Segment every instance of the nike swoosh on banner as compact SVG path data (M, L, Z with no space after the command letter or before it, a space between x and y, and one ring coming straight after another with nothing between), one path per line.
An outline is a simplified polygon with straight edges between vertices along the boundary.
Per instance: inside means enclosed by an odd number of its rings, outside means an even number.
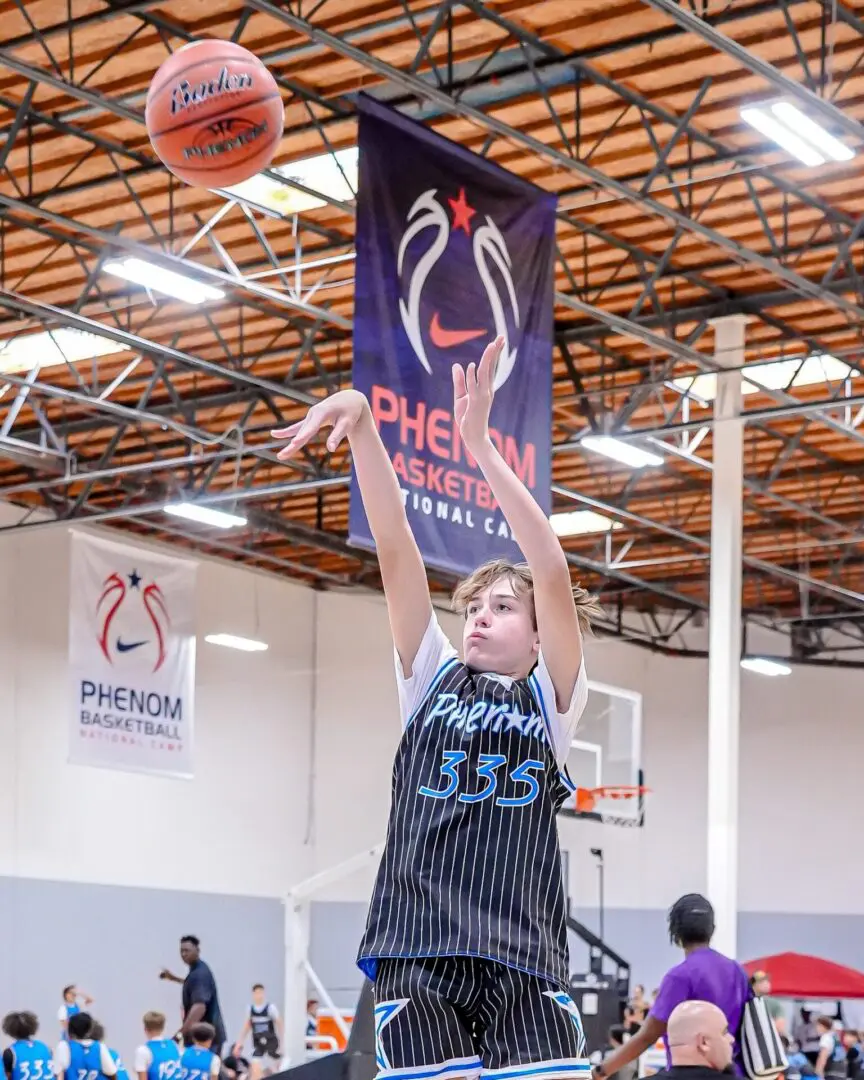
M119 637L117 640L117 648L119 652L123 653L131 651L147 644L147 640L145 640L129 643L124 642Z
M467 342L482 336L488 332L484 329L468 330L448 330L441 327L438 312L435 312L430 323L430 336L433 344L438 348L447 349Z

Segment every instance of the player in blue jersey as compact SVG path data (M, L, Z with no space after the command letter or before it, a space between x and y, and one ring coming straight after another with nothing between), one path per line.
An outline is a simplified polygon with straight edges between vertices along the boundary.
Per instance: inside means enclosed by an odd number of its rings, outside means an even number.
M36 1039L39 1023L34 1013L25 1011L11 1013L4 1017L2 1024L2 1032L13 1040L12 1045L3 1051L3 1071L8 1080L52 1080L53 1074L52 1053L46 1044Z
M99 1080L116 1077L117 1066L105 1044L92 1039L91 1034L93 1019L88 1013L80 1012L69 1017L67 1033L69 1038L61 1042L54 1052L54 1071L59 1080Z
M166 1018L161 1012L149 1011L143 1016L143 1026L147 1042L136 1050L134 1064L137 1080L173 1080L180 1063L180 1049L175 1041L164 1037Z
M93 998L75 985L71 984L63 988L62 994L63 1002L58 1012L58 1019L63 1037L66 1037L67 1024L70 1017L81 1012L81 1006L88 1007L93 1004Z
M394 763L390 821L358 962L375 984L376 1054L379 1080L433 1080L458 1078L573 1080L590 1076L581 1019L570 995L564 897L556 815L568 791L562 769L588 693L581 634L600 607L584 591L572 586L568 561L543 511L500 454L488 429L496 370L504 341L501 337L487 347L479 364L453 368L454 420L459 433L450 440L444 419L417 442L418 456L434 439L438 461L460 441L481 472L488 506L497 502L527 563L517 565L498 559L479 567L456 591L453 604L464 617L461 660L435 618L422 557L411 531L400 484L364 395L344 390L314 405L302 421L272 435L291 440L278 456L285 459L299 452L321 429L331 428L326 445L331 453L346 436L378 558L396 654L396 673L403 732ZM454 499L444 467L434 466L442 491Z
M116 1080L130 1080L128 1071L122 1061L119 1052L106 1044L109 1053L116 1067ZM94 1019L92 1022L90 1032L90 1038L93 1042L100 1043L105 1042L105 1030L103 1025L98 1021Z
M186 1048L181 1056L178 1080L208 1080L219 1077L221 1068L221 1058L211 1050L217 1032L213 1025L204 1022L193 1025L189 1033L193 1044Z

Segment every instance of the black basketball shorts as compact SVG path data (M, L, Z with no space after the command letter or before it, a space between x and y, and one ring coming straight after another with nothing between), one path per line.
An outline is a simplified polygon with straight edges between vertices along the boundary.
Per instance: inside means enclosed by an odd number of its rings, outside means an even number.
M260 1058L268 1057L274 1061L278 1061L280 1056L280 1051L278 1037L274 1035L266 1035L253 1038L253 1058Z
M591 1067L585 1056L585 1041L580 1014L570 995L551 982L486 959L463 957L380 959L375 984L375 1019L376 1053L379 1080L453 1080L457 1077L512 1080L537 1075L549 1080L590 1080Z

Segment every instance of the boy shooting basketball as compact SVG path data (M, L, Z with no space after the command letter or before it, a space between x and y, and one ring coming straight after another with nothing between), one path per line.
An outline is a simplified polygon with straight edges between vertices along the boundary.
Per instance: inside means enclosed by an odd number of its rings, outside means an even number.
M555 815L567 792L559 774L587 697L581 628L598 608L581 589L573 592L565 555L542 510L496 450L488 434L495 368L503 343L500 338L486 349L479 366L453 367L454 416L465 445L485 477L528 563L525 567L498 560L482 566L457 588L453 601L465 618L462 662L434 617L423 561L408 524L399 484L364 397L355 391L340 392L314 406L303 421L273 435L292 439L279 456L296 454L323 427L333 428L326 442L331 451L347 436L367 517L376 545L394 642L403 734L396 756L388 833L358 963L374 982L378 1077L408 1080L482 1076L504 1080L540 1075L549 1080L589 1075L580 1018L569 993L564 899Z

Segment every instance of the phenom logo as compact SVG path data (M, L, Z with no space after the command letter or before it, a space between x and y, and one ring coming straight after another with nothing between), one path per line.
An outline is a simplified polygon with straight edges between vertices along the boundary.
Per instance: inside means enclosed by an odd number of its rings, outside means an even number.
M246 72L238 74L229 73L227 67L223 67L216 78L196 84L191 84L185 79L173 88L171 103L171 112L173 116L185 109L202 104L212 98L225 94L253 88L254 82L252 75Z

